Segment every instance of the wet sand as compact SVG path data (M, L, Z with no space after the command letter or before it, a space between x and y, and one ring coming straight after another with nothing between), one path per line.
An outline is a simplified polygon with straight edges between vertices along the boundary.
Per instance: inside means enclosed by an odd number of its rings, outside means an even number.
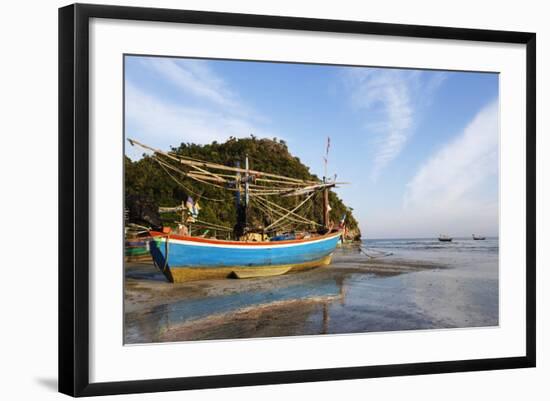
M166 282L164 276L151 264L126 263L125 312L125 344L135 343L286 336L446 327L463 327L467 318L449 322L422 312L422 302L411 302L410 297L423 288L427 289L424 295L425 301L440 295L429 288L440 289L448 277L443 272L454 269L443 263L435 263L424 260L405 260L395 257L369 258L363 254L358 246L352 245L336 249L331 265L302 272L267 278L211 280L174 284ZM402 281L405 276L415 277L411 280Z

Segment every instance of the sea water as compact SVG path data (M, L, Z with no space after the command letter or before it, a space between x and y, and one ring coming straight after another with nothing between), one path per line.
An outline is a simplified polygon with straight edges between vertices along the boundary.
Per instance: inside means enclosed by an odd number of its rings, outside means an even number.
M394 239L364 240L362 249L371 255L386 254L385 259L396 261L411 261L426 262L442 267L386 277L352 275L347 281L346 303L331 305L330 331L334 333L357 332L473 327L497 326L499 322L499 276L498 265L499 245L498 238L488 238L484 240L473 240L469 238L457 238L450 242L441 242L436 239Z
M498 237L475 241L470 238L456 238L451 242L440 242L436 239L391 239L365 240L360 244L338 248L335 252L332 264L326 268L276 277L245 280L218 280L214 282L198 282L182 287L183 291L191 286L210 287L203 296L172 298L140 312L126 315L125 338L127 343L239 338L395 331L499 326L499 246ZM158 334L186 325L208 321L213 316L218 316L192 335L172 336L167 340ZM386 274L383 266L374 273L368 268L378 261L394 266L416 264L418 269L391 270ZM147 274L136 276L142 286L147 287ZM264 312L254 314L255 308Z

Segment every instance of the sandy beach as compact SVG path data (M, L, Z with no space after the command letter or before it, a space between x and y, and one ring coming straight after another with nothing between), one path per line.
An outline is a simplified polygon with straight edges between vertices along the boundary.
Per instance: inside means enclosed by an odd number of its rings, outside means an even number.
M390 330L455 327L471 324L476 325L474 320L464 319L454 322L423 316L421 297L427 302L444 299L438 293L447 291L449 272L456 268L443 263L395 257L369 258L360 249L357 244L336 249L332 265L303 272L268 278L209 280L175 284L168 283L151 263L127 263L126 270L125 312L125 340L126 344L155 342L306 335ZM398 300L408 292L418 298L412 305L410 299ZM453 311L446 312L453 317ZM409 280L416 282L413 287Z

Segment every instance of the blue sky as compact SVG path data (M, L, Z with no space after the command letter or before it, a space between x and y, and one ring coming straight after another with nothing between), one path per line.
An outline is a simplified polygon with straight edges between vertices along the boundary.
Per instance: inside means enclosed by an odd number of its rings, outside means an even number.
M352 183L336 190L346 204L352 207L366 238L432 237L442 233L457 236L468 236L472 234L498 235L498 150L499 142L498 74L276 63L125 56L125 113L126 135L163 150L182 142L205 143L225 140L230 136L277 137L286 141L292 154L296 155L319 176L323 176L323 160L327 136L331 138L328 175L337 174L339 180ZM140 158L141 150L127 146L126 153L133 159Z

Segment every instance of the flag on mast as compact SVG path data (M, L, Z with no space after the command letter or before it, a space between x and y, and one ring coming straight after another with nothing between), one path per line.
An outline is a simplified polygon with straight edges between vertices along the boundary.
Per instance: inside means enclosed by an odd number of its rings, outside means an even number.
M327 171L328 157L330 146L330 138L328 135L327 140L326 153L324 159L324 176L326 179L327 175Z

